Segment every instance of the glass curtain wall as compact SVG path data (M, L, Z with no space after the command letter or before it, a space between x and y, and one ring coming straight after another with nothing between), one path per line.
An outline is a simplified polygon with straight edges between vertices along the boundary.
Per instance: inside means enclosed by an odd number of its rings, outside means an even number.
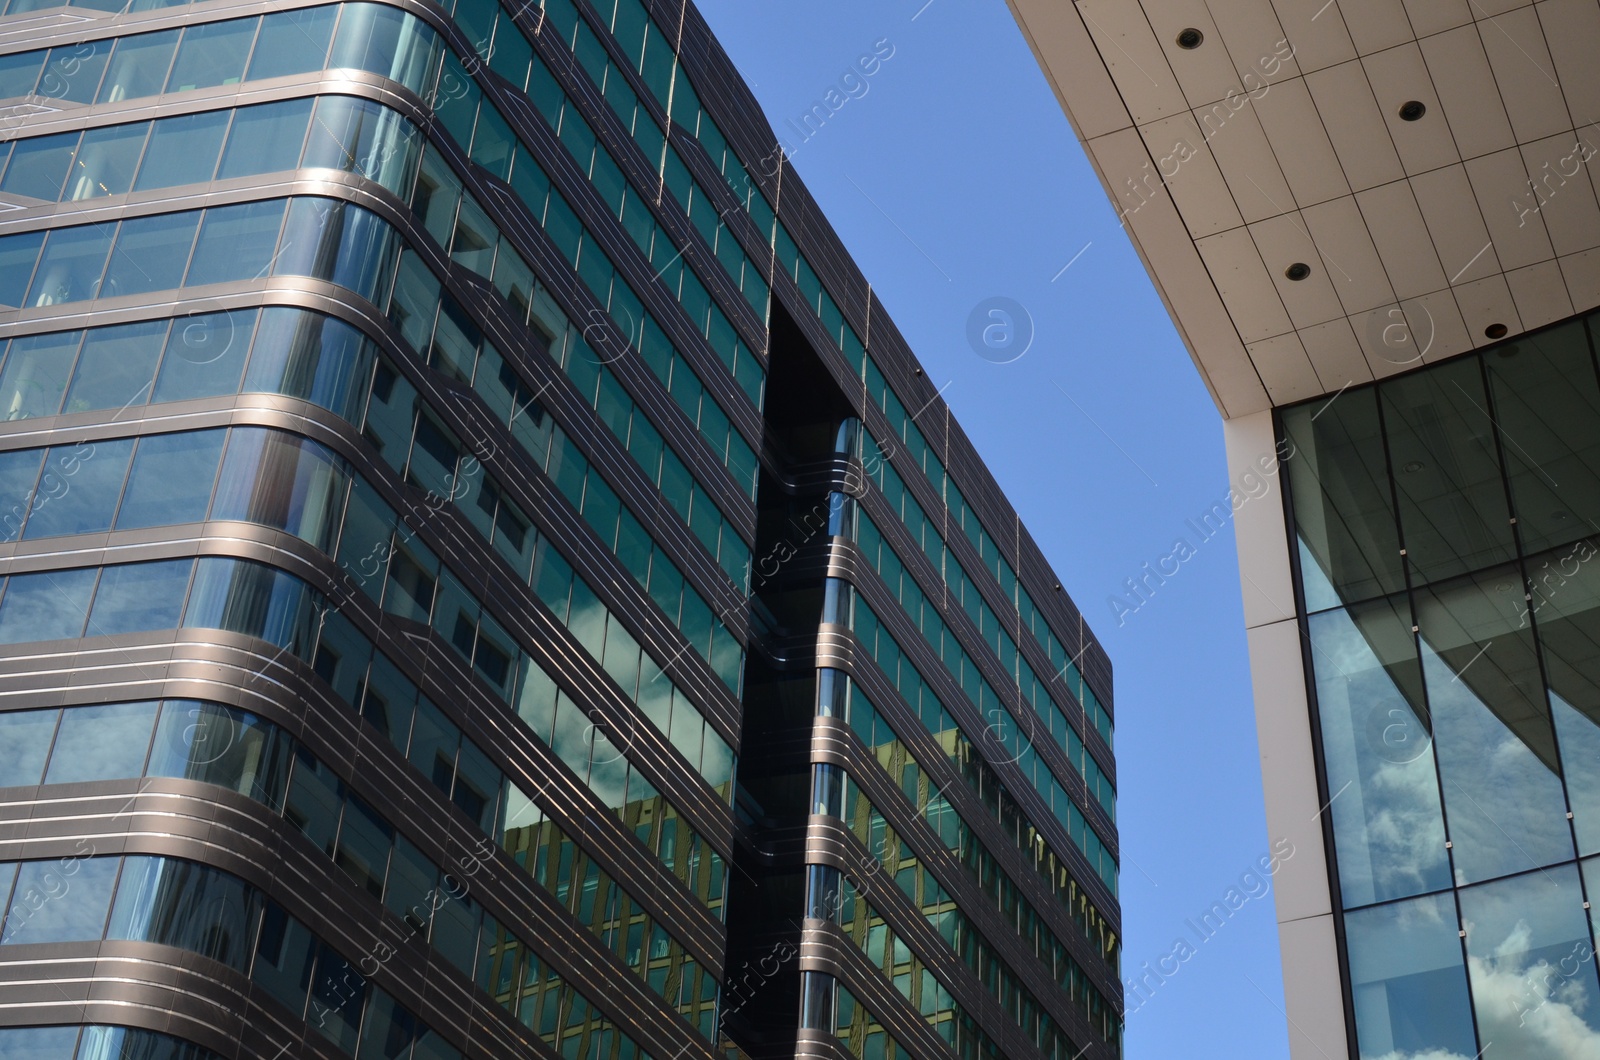
M1593 319L1580 319L1370 386L1283 410L1281 419L1303 627L1334 849L1334 884L1342 912L1344 958L1361 1060L1447 1060L1600 1057L1600 993L1588 886L1600 884L1600 588L1600 400Z

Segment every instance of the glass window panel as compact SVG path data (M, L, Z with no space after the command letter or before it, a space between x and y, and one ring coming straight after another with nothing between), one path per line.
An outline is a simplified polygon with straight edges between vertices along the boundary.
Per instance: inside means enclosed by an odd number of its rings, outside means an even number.
M1583 322L1575 322L1500 346L1482 355L1489 377L1496 419L1502 431L1502 446L1523 552L1535 553L1577 540L1600 524L1600 395Z
M1480 1052L1474 1040L1464 964L1453 897L1447 893L1348 913L1345 920L1360 1058L1368 1060L1390 1057L1426 1056L1471 1058Z
M1400 505L1401 523L1408 560L1421 581L1433 581L1508 560L1513 553L1510 523L1496 450L1495 426L1489 415L1477 358L1465 358L1382 385L1381 390L1391 466Z
M154 122L149 143L134 186L135 190L169 187L211 179L231 113L225 110L161 119Z
M158 705L155 701L70 708L65 710L45 782L51 784L138 777L142 775Z
M37 90L38 94L47 98L82 103L89 103L94 97L106 65L107 58L115 42L114 37L53 48Z
M294 742L281 729L257 716L217 704L175 699L164 704L146 775L175 777L211 783L254 798L278 810L282 807Z
M310 995L308 1022L346 1053L354 1053L356 1046L360 1017L366 994L366 980L356 969L325 943L320 947Z
M56 414L59 408L62 394L75 359L81 332L64 332L18 338L12 341L4 372L0 377L0 412L9 420Z
M1600 990L1596 978L1593 942L1586 922L1576 866L1563 866L1462 890L1459 894L1462 926L1466 928L1467 961L1480 1040L1490 1044L1488 1054L1532 1057L1583 1056L1600 1049Z
M217 175L219 179L277 172L297 168L314 101L307 99L295 99L277 103L241 108L236 113Z
M196 522L205 518L226 432L211 430L152 436L141 440L136 452L125 498L117 515L116 529L126 529Z
M32 51L0 57L0 99L11 99L29 94L35 87L44 58L44 52Z
M460 731L435 707L425 699L420 699L415 718L408 757L411 763L433 782L440 791L447 794L452 790L457 752L460 742Z
M58 200L80 136L79 132L72 132L24 140L18 143L12 154L12 159L0 184L0 192L54 202Z
M191 25L186 29L167 83L167 92L184 91L237 83L241 80L251 43L255 35L258 19L249 18L216 23Z
M164 85L180 30L171 30L127 37L119 40L99 94L98 102L116 102L158 94Z
M106 568L97 590L88 628L89 635L97 636L178 628L193 561L186 559L119 565Z
M0 713L0 787L32 786L41 783L46 759L54 735L59 714L58 710L34 710L18 712ZM0 873L0 897L9 881Z
M268 200L210 209L206 214L187 281L188 286L260 278L266 275L271 265L284 211L283 200Z
M96 296L116 225L103 224L53 230L50 234L27 298L28 306L47 306L92 298Z
M1395 515L1390 492L1375 393L1358 390L1323 406L1301 406L1285 411L1283 455L1290 484L1297 528L1324 581L1338 594L1338 599L1307 600L1312 609L1370 598L1404 588Z
M414 931L425 933L431 914L430 893L438 882L439 870L405 836L396 836L390 866L384 903L389 910L406 921Z
M375 897L382 897L390 849L393 843L393 830L380 815L355 796L348 796L341 826L335 861L351 879Z
M131 405L142 405L150 399L150 387L166 336L166 320L148 320L109 328L90 328L83 342L83 354L78 361L62 412L87 412L96 408L127 408Z
M81 200L107 195L123 194L129 191L149 129L148 123L87 130L70 171L63 197L69 200Z
M38 252L47 233L39 231L10 236L0 237L0 304L12 306L22 306L26 299L25 294L38 257Z
M272 306L264 311L251 356L244 389L275 392L306 399L334 412L352 423L359 424L376 354L373 344L359 331L345 322L308 311Z
M1412 634L1410 614L1403 597L1314 616L1308 621L1329 790L1344 792L1331 803L1341 889L1347 907L1449 887L1451 879L1431 747L1431 722Z
M8 1060L62 1060L73 1056L80 1027L73 1026L48 1026L9 1028L0 1029L0 1055L4 1055Z
M1 942L12 944L33 944L98 940L103 936L120 858L106 857L69 861L65 866L61 860L23 862L19 871Z
M107 934L107 938L160 944L195 952L243 973L248 963L261 904L259 894L242 880L217 869L184 860L152 857L128 857L125 862Z
M323 70L338 7L330 5L292 11L276 12L265 17L249 64L248 79L253 80Z
M109 531L126 476L133 445L132 438L49 449L32 512L24 531L25 538Z
M250 309L190 315L175 322L167 342L152 399L155 403L237 393L257 310Z
M1524 620L1523 582L1515 568L1503 568L1433 587L1416 595L1417 616L1441 782L1457 882L1473 882L1571 858L1573 852L1554 734L1532 638Z
M361 1039L356 1054L357 1060L405 1060L410 1057L412 1045L420 1028L416 1018L384 991L373 987L367 1007L361 1033Z
M304 1012L312 974L315 942L307 929L274 904L267 904L257 945L257 955L251 970L251 979L297 1016Z
M1600 566L1590 562L1597 554L1595 543L1587 540L1530 559L1527 564L1533 600L1525 605L1522 622L1536 621L1538 636L1580 855L1600 851L1600 746Z
M101 296L110 297L174 289L179 286L194 242L196 226L200 218L199 210L130 219L122 224Z
M304 833L316 846L329 856L333 856L343 800L343 785L327 765L309 754L304 748L297 747L290 785L284 811L285 818Z

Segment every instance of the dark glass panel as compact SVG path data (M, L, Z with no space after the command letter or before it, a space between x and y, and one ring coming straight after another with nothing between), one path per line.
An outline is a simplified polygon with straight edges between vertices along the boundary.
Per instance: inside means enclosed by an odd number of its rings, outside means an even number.
M194 314L174 321L151 400L161 402L237 393L257 309Z
M117 102L158 94L164 85L180 30L170 30L122 38L118 43L99 93L98 102Z
M24 140L17 144L0 185L0 192L54 202L58 200L80 136L77 131Z
M1507 567L1440 584L1417 594L1416 605L1424 670L1434 725L1434 737L1457 883L1473 882L1571 858L1573 853L1553 729L1537 657L1525 618L1522 578L1516 569Z
M392 912L403 919L414 931L425 934L431 915L431 893L439 881L439 871L405 836L396 836L383 903Z
M346 1053L354 1053L357 1043L357 1034L367 989L366 979L352 965L325 943L319 949L311 990L307 1021Z
M118 889L107 938L169 945L202 955L241 972L247 970L262 903L259 893L240 879L216 869L191 862L168 858L128 857Z
M294 99L275 103L241 108L236 113L217 175L218 179L293 170L298 164L313 104L311 99Z
M281 529L328 551L341 515L350 474L343 460L320 444L283 432L251 428L235 429L222 475L222 485L211 517L255 522Z
M167 92L178 92L240 82L259 19L248 18L216 23L192 25L186 29L167 83Z
M311 981L316 942L305 927L274 904L268 903L264 911L257 947L257 954L251 970L251 979L297 1017L305 1012L307 996Z
M226 434L222 429L145 437L138 445L125 497L117 516L116 529L127 529L201 521L205 518Z
M333 857L343 801L343 785L331 769L303 748L297 747L284 814L285 819L301 831L327 856Z
M359 426L376 355L375 347L360 331L342 321L309 311L271 306L265 310L252 352L244 389L280 393L309 400Z
M118 857L63 859L24 862L20 867L0 943L25 945L99 940L104 932L119 863Z
M82 632L98 568L81 568L12 576L7 583L4 597L0 601L0 642L5 644L80 637Z
M222 110L162 119L154 122L149 143L135 183L135 190L171 187L211 179L231 112Z
M69 708L64 712L45 782L54 784L141 777L159 705L155 701Z
M17 712L0 713L0 787L32 786L41 783L46 760L55 732L60 711L54 710L34 710ZM0 898L10 881L0 872Z
M193 561L185 559L107 566L97 590L88 626L89 635L97 636L178 628Z
M188 286L263 278L270 269L284 210L283 200L268 200L207 210L186 283Z
M1600 1051L1600 985L1597 981L1593 946L1576 867L1569 864L1459 891L1461 921L1466 930L1467 963L1480 1041L1485 1043L1486 1056L1530 1057L1583 1056Z
M107 195L119 195L129 191L149 129L148 122L129 125L87 130L69 173L62 198L69 200L81 200Z
M1512 534L1496 448L1496 428L1489 412L1477 358L1467 357L1380 385L1390 458L1399 498L1402 532L1409 562L1419 581L1430 582L1493 565L1513 557Z
M411 1056L411 1050L419 1030L418 1020L382 989L373 988L368 1003L356 1054L357 1060L405 1060Z
M150 399L152 383L169 324L165 319L118 326L92 329L86 333L84 348L62 411L68 413L142 405Z
M255 562L217 558L202 558L183 623L186 628L217 628L257 637L295 652L299 656L308 657L314 649L318 599L305 583L289 574ZM4 605L0 601L0 620L4 619Z
M200 211L150 216L128 220L122 224L105 282L100 293L103 298L173 289L180 285L195 237Z
M306 9L271 13L265 17L250 62L248 79L253 80L322 70L339 7L330 5Z
M357 797L351 795L347 797L334 861L358 884L375 897L383 897L388 861L394 837L393 829L378 813Z
M48 306L96 297L116 226L105 224L59 229L50 232L26 301L27 306Z
M31 515L23 532L26 538L109 531L127 473L133 446L132 438L50 448Z

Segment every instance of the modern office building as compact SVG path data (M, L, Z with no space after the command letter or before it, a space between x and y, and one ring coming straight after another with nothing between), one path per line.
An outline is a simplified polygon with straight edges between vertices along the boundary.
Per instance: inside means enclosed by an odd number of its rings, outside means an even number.
M1224 0L1208 3L1013 0L1015 10L1223 416L1233 495L1210 514L1236 528L1270 830L1297 851L1275 881L1292 1056L1297 1060L1498 1060L1600 1056L1600 988L1594 953L1600 845L1600 649L1600 407L1593 312L1600 303L1600 213L1589 163L1600 150L1599 7L1594 1L1416 3L1411 0Z
M9 2L0 28L0 855L0 1056L8 1060L509 1060L685 1060L723 1056L1102 1059L1121 1055L1110 662L781 153L754 100L691 5L637 0L262 2Z

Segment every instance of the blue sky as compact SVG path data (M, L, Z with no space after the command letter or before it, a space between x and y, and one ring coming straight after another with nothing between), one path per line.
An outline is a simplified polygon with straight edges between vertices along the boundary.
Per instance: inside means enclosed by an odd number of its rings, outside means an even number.
M696 0L793 153L799 171L1029 527L1110 653L1115 664L1125 975L1172 953L1179 937L1196 950L1127 1022L1128 1057L1287 1057L1287 1041L1271 895L1248 901L1215 937L1200 943L1185 924L1223 897L1268 849L1232 528L1206 542L1137 612L1117 617L1108 601L1145 564L1168 554L1193 519L1229 493L1218 413L1003 0L808 0ZM970 316L990 298L1011 299L1032 318L1033 342L1021 358L979 357L968 338ZM855 94L804 143L791 126L832 88ZM845 75L874 47L892 54L862 86Z

